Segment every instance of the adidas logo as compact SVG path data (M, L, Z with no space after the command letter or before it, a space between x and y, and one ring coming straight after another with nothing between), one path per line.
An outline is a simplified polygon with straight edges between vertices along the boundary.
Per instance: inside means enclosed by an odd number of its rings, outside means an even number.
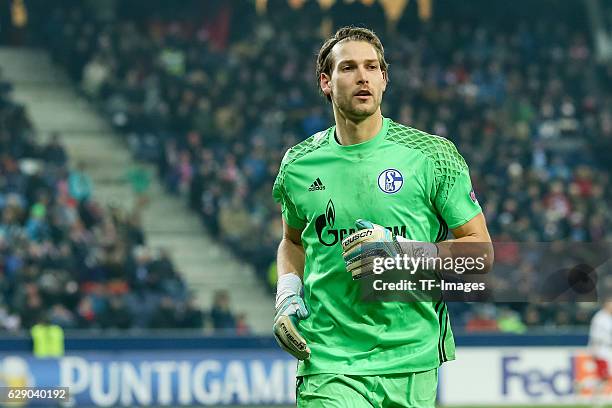
M308 190L310 191L325 190L325 187L321 181L320 178L317 178L311 185Z

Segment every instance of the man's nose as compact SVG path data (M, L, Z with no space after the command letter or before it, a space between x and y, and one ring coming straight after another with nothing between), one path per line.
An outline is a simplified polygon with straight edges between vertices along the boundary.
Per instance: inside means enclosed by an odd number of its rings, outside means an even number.
M357 83L360 84L364 84L368 83L367 74L367 69L366 71L365 67L358 67L357 72Z

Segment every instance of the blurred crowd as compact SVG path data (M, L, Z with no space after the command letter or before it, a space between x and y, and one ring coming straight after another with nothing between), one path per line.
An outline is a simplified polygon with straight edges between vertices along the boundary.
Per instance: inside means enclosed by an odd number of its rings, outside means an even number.
M53 134L47 143L39 143L25 108L12 99L12 85L3 79L0 71L0 331L26 329L44 319L68 329L205 328L246 332L246 325L236 318L230 309L228 294L219 292L209 313L203 313L187 290L167 251L163 249L156 250L147 246L138 213L114 208L102 208L92 197L94 186L81 163L74 168L70 166L66 150L58 134Z
M280 7L264 16L256 15L251 5L238 6L232 2L220 2L209 10L210 18L198 20L197 8L190 16L154 13L136 20L128 16L112 22L97 21L81 9L55 10L43 26L47 46L118 130L123 131L135 156L157 162L159 175L170 192L183 195L211 233L225 242L238 256L254 264L266 282L274 282L274 256L281 229L278 209L271 197L272 184L285 149L333 123L330 105L319 95L314 74L315 56L325 36L331 34L340 19L318 11L311 1L300 12ZM535 19L504 16L504 25L481 9L482 17L471 21L442 16L429 23L400 24L392 34L374 22L372 26L382 37L390 67L390 85L383 101L383 114L397 121L451 139L469 163L474 187L485 213L493 240L541 242L560 240L596 242L611 241L610 152L612 148L612 65L598 62L583 19L562 19L553 14ZM563 313L552 313L549 306L475 308L468 304L458 320L467 327L485 311L493 320L508 316L528 326L582 324L591 310L571 306ZM380 10L361 9L363 21L380 21Z

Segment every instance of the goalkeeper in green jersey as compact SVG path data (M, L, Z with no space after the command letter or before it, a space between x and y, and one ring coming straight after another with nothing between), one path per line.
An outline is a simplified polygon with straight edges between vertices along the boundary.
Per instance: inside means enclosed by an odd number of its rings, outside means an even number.
M365 302L361 300L358 278L372 274L372 260L360 252L361 244L373 244L379 249L378 254L438 257L458 257L451 244L440 245L450 228L457 242L486 243L487 270L491 267L492 251L484 217L472 189L467 165L450 141L398 123L382 116L380 104L388 82L388 73L382 44L373 32L365 28L345 27L324 43L317 58L317 78L322 92L331 103L336 124L293 147L284 156L273 189L274 198L281 204L284 232L278 251L278 280L274 334L281 347L298 358L297 406L316 407L434 407L437 387L437 369L443 362L454 359L455 348L446 305L442 300L415 302ZM409 242L397 244L400 236Z

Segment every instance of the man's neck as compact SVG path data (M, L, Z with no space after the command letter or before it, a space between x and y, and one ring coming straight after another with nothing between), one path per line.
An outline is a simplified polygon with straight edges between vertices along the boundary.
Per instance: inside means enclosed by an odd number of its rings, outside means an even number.
M359 122L356 122L336 112L335 116L336 126L336 135L339 143L344 146L352 145L368 141L369 140L376 136L381 129L383 124L383 118L379 108L374 114Z

